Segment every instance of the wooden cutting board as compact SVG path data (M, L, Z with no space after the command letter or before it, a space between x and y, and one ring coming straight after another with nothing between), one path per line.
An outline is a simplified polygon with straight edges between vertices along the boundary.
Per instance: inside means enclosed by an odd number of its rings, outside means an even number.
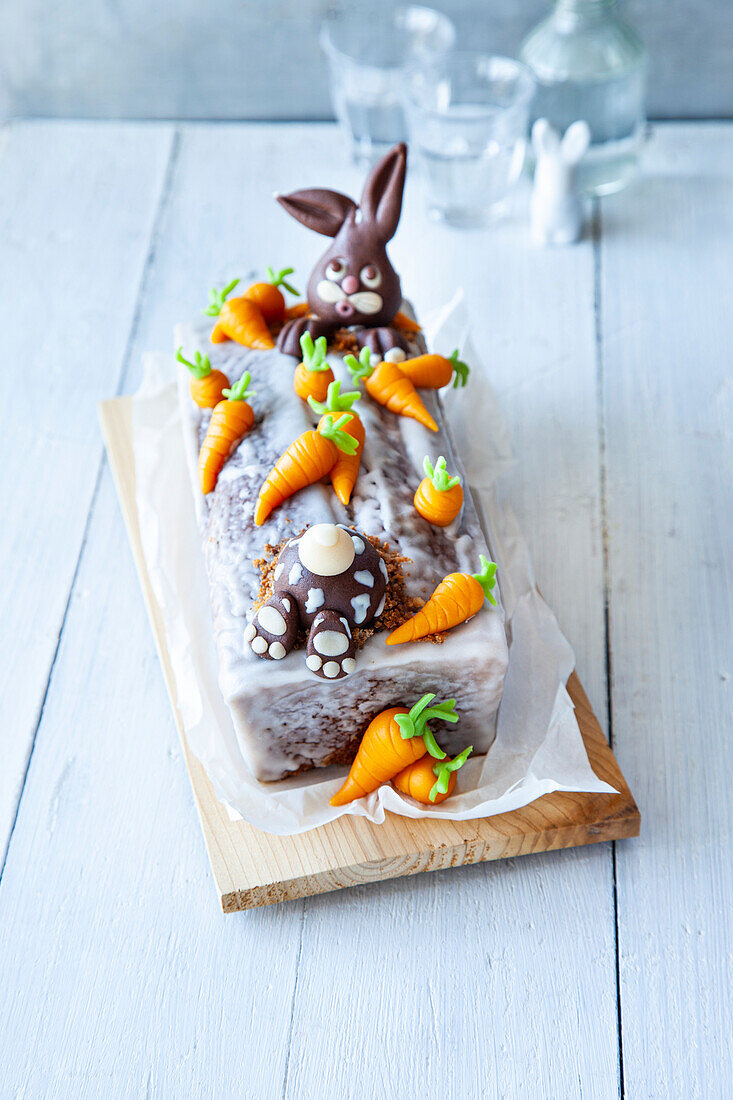
M99 413L107 451L177 725L222 909L231 912L410 874L636 836L640 827L640 813L575 673L567 683L591 765L598 776L619 790L620 794L553 793L510 813L462 822L405 818L388 813L385 823L377 826L360 817L344 816L331 823L297 836L277 836L263 832L241 820L232 820L225 805L218 802L204 768L188 747L177 705L175 681L167 649L163 620L148 578L139 534L132 441L131 398L123 397L100 403Z

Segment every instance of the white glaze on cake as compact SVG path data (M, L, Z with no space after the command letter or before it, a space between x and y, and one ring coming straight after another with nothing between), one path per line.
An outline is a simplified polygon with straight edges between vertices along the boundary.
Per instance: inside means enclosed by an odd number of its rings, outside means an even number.
M176 346L183 343L185 356L199 348L234 382L245 369L251 371L256 424L224 466L214 493L203 499L196 482L196 453L211 415L191 403L186 368L181 368L179 389L191 472L208 574L222 691L230 708L242 753L259 780L276 780L302 767L323 765L345 749L353 755L367 723L384 707L412 703L430 690L442 698L456 697L461 720L456 727L435 727L441 744L451 755L472 742L481 753L492 743L508 656L502 612L487 605L473 619L452 631L441 646L423 642L387 648L383 634L374 635L357 654L349 676L336 680L318 679L309 671L301 648L275 661L261 661L246 644L247 619L259 589L260 575L252 560L263 556L264 548L314 523L352 524L384 540L413 562L404 567L408 593L424 600L447 573L458 570L476 572L480 553L489 553L468 492L462 516L449 532L429 526L414 510L411 499L422 476L424 454L444 454L450 469L463 473L436 394L423 390L420 397L441 428L437 434L383 409L365 394L356 407L367 431L362 467L349 508L341 506L327 481L307 488L275 510L260 529L252 525L253 502L268 470L296 436L315 425L317 419L291 391L295 360L276 351L256 352L229 342L213 346L208 340L209 324L205 321L176 330ZM355 388L339 356L329 352L329 362L343 389ZM357 536L353 540L356 558L364 548Z

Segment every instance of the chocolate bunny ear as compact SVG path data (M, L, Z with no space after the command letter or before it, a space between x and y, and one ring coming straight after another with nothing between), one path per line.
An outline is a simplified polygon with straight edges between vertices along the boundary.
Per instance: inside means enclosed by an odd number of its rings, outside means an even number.
M384 156L372 170L366 180L361 198L360 207L365 222L374 224L383 242L387 242L394 236L400 217L406 171L407 149L405 143L399 143Z
M288 195L275 195L276 199L290 215L310 229L320 234L331 237L335 237L348 216L357 210L356 203L350 198L340 193L325 189L307 189L294 192Z

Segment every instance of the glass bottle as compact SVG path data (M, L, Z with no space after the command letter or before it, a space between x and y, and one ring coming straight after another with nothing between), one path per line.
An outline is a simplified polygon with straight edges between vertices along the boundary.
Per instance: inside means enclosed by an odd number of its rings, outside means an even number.
M521 46L520 57L534 74L538 84L532 111L533 118L546 117L561 132L576 119L585 119L591 128L591 145L579 169L578 184L586 193L598 195L608 194L623 188L636 171L645 129L645 109L646 51L635 33L616 13L617 0L555 0L553 12L530 32Z

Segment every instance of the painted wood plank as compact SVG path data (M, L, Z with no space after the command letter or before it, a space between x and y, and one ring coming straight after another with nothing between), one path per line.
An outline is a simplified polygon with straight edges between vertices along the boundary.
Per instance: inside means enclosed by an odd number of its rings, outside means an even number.
M626 1096L729 1096L733 1074L733 922L732 805L730 793L730 732L733 713L733 555L731 551L733 440L731 245L733 238L733 125L660 127L649 151L648 176L640 186L604 206L601 255L603 360L605 406L614 745L644 813L642 839L632 847L618 847L619 946Z
M105 468L0 889L0 1015L1 1027L0 1096L99 1098L233 1096L254 1099L280 1095L302 914L299 902L225 920L208 881L209 869L167 697L109 472Z
M56 648L99 469L102 446L94 419L95 402L117 389L170 152L173 131L168 127L36 123L12 125L0 150L0 320L5 364L14 382L0 391L0 408L4 426L0 441L0 468L13 474L2 478L0 496L5 536L0 544L0 571L3 577L0 690L0 862L1 867Z

